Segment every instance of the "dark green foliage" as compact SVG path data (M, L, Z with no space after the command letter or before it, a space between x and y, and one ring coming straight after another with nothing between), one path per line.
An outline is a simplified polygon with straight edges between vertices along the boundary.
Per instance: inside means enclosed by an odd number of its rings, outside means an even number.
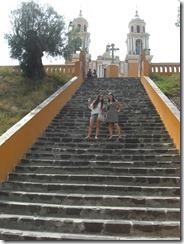
M67 33L68 39L67 45L65 46L64 51L64 57L66 61L71 61L72 59L72 54L73 54L77 53L75 52L81 50L82 40L77 35L79 31L78 29L73 29L71 30Z
M11 12L11 17L12 33L7 33L4 38L8 40L9 47L11 48L11 58L18 59L20 64L21 69L26 77L42 79L45 75L44 68L42 62L42 58L44 54L54 57L58 55L62 55L63 51L64 44L65 38L64 32L65 28L65 24L62 16L58 15L51 6L47 5L44 7L39 6L38 4L33 1L27 2L22 2L20 8Z
M173 102L176 107L180 110L180 74L173 74L169 76L165 76L156 74L153 74L152 73L151 78L164 94Z
M162 91L166 96L170 97L175 96L179 96L180 94L180 74L173 74L169 76L163 76L155 74L154 73L151 77L151 78L155 83Z
M23 77L19 74L13 73L15 74L9 73L4 71L0 73L0 134L4 133L8 129L21 119L33 109L42 102L46 99L66 83L69 79L68 77L56 75L47 75L42 79L35 79L35 80L28 78Z

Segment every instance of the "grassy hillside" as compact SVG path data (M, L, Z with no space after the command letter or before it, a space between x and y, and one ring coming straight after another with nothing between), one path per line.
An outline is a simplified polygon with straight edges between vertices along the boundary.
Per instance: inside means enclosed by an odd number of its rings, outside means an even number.
M175 105L180 111L180 82L180 74L173 74L169 76L163 76L156 74L152 74L152 76L150 77L160 89Z
M0 72L0 135L2 134L17 122L23 117L52 94L59 88L65 84L71 77L58 76L54 75L45 77L43 81L37 80L32 80L21 76L21 75L14 73L10 73L6 70Z

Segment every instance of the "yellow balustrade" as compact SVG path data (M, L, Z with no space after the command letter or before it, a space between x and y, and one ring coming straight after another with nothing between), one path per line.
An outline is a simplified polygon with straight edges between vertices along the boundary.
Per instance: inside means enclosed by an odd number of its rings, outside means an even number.
M22 119L7 131L0 137L0 181L6 180L8 173L14 171L14 167L18 164L20 160L35 142L42 132L46 129L53 119L59 112L62 107L66 104L75 92L81 85L83 81L81 74L79 77L74 77L61 88L52 95L46 100L38 106Z
M170 75L174 73L180 73L180 63L151 63L150 65L151 69L151 73L156 73L160 75Z
M145 76L141 76L141 81L150 98L161 118L169 134L173 140L175 144L177 149L180 151L180 113L179 111L173 104L162 92L149 77Z
M73 76L75 72L75 64L67 64L63 65L44 65L44 70L45 68L46 73L52 73L50 74L57 73L62 73L66 74L71 75Z
M74 76L75 72L75 64L65 64L61 65L44 65L44 70L45 68L46 73L51 74L56 74L54 73L61 74L66 74L72 76ZM3 72L14 73L20 73L22 72L19 65L16 66L0 66L0 72L1 72L5 71Z

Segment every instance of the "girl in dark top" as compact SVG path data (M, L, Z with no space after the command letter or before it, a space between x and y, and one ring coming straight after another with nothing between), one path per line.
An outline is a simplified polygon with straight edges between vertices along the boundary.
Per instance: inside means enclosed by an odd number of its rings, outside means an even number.
M118 139L121 138L121 131L119 125L118 114L123 108L120 102L113 97L115 96L111 93L108 94L107 112L106 118L106 122L108 125L108 127L110 135L109 139L112 139L113 135L113 129L115 126L118 135Z

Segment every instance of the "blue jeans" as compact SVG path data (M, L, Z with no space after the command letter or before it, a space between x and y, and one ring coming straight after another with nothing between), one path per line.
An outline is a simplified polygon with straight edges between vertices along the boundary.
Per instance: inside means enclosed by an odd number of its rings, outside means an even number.
M90 118L90 120L94 120L96 123L98 116L98 114L92 114Z

